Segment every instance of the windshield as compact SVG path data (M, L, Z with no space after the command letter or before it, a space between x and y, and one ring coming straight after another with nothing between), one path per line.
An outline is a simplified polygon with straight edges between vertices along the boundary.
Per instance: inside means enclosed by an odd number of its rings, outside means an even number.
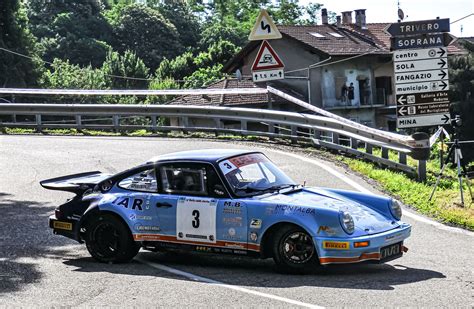
M219 167L225 176L227 181L236 195L241 196L249 196L278 190L289 187L295 187L296 183L286 175L262 154L258 153L253 153L231 158L223 161L219 163Z

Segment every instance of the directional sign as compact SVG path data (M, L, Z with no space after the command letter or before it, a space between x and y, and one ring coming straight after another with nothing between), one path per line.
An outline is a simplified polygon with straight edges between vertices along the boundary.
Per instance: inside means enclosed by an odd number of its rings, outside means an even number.
M256 82L261 82L266 81L283 79L284 77L284 73L283 69L273 69L275 70L256 71L252 73L253 81Z
M401 62L415 60L420 60L447 57L447 48L443 47L438 47L436 48L419 49L411 50L398 50L393 52L393 58L394 62Z
M391 38L391 50L409 49L446 46L450 45L453 41L457 39L456 37L448 33L441 33L439 34L427 34L411 36L403 37L397 37Z
M278 39L283 38L281 34L274 23L272 19L269 15L266 10L262 9L250 34L248 38L250 40L259 40Z
M393 23L388 26L385 31L392 36L401 36L432 33L445 32L450 32L450 24L449 19L436 19L432 20L427 20L417 21L398 23Z
M400 62L395 63L394 68L396 73L410 72L421 71L431 70L434 68L443 69L447 68L447 57L443 58L439 58L420 60Z
M397 95L396 97L397 105L423 104L428 103L436 103L449 102L448 92L444 91L437 91L435 92L419 93L403 95Z
M436 70L422 71L402 73L395 73L395 81L397 85L404 84L421 83L419 82L434 81L448 79L448 69L442 69L440 70Z
M441 81L425 82L419 83L399 84L395 84L396 95L406 94L423 93L427 92L440 91L444 91L449 89L449 80L439 80Z
M415 105L397 106L397 115L400 116L423 115L430 114L445 113L449 113L449 108L450 104L448 101L443 103L437 103L421 104Z
M449 123L450 117L448 112L444 114L438 114L421 116L401 117L397 119L397 128L405 128L418 127L438 125L444 125Z

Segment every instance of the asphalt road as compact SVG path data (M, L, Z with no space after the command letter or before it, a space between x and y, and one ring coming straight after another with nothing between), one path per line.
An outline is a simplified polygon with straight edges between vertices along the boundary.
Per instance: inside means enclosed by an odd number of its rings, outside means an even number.
M328 168L339 172L363 188L376 192L368 183L322 158L305 159L292 155L287 151L276 152L274 147L265 147L248 144L233 144L227 142L156 138L28 136L0 136L0 305L30 306L143 306L186 307L295 307L308 306L337 307L455 307L473 308L474 303L474 233L464 233L424 222L405 216L404 220L413 225L412 236L404 243L410 250L404 257L384 265L354 265L329 267L324 273L299 276L283 275L275 273L272 260L259 260L191 254L170 254L141 252L132 263L116 265L96 263L89 255L85 247L63 237L53 235L47 225L47 218L58 204L62 203L69 195L65 193L44 190L38 185L40 180L73 173L96 170L107 172L117 172L141 163L155 155L188 149L227 148L261 149L286 172L298 182L306 181L307 185L354 189L351 185L328 172ZM324 163L326 170L316 164Z

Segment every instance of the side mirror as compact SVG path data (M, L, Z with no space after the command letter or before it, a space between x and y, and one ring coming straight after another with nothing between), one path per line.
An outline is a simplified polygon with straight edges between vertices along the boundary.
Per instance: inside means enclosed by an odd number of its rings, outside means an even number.
M224 196L225 194L225 190L223 186L218 184L216 185L214 185L213 189L213 193L219 196Z

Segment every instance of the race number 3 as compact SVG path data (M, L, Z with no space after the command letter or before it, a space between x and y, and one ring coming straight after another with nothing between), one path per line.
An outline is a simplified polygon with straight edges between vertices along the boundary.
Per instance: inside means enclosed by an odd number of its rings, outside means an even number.
M192 215L194 216L194 220L192 222L192 226L195 228L199 228L200 223L199 218L199 214L200 214L198 210L193 210Z
M217 200L215 199L200 197L182 197L178 199L176 217L176 236L178 240L187 240L195 242L210 243L216 243L216 218Z

